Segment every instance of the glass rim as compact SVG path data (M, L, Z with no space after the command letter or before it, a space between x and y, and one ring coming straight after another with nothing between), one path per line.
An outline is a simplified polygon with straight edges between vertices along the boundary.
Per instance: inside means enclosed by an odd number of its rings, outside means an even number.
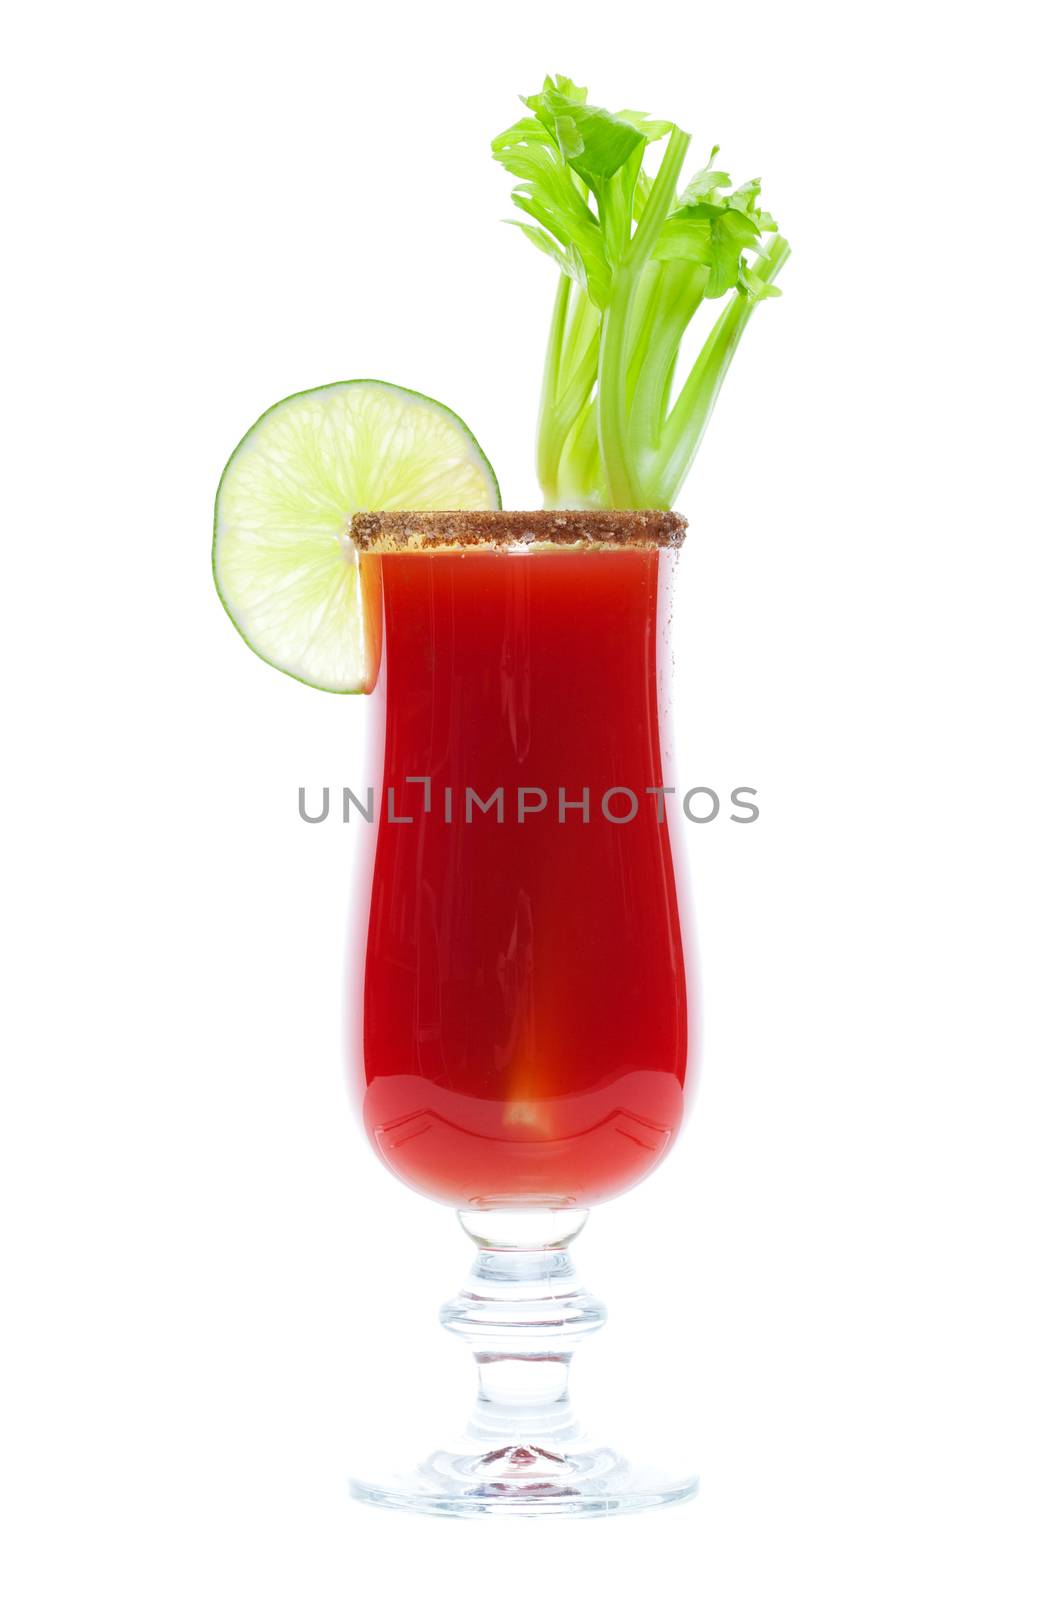
M525 511L469 510L358 512L351 517L348 531L351 542L361 550L381 553L547 546L593 549L676 549L683 543L687 522L681 514L669 510L555 509Z

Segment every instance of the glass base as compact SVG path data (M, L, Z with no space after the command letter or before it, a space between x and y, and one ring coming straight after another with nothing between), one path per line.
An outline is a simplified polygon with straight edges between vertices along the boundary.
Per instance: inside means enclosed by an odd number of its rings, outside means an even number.
M459 1219L479 1252L464 1290L442 1309L442 1323L469 1345L477 1362L478 1394L465 1432L447 1448L433 1452L414 1470L350 1479L352 1496L371 1504L444 1516L517 1515L601 1516L637 1511L691 1499L699 1485L695 1475L635 1465L611 1449L594 1443L574 1419L567 1388L569 1361L580 1340L604 1325L605 1309L578 1281L567 1249L586 1221L586 1211L550 1208L525 1211L462 1212Z
M538 1445L506 1445L479 1455L468 1452L465 1440L462 1451L437 1451L414 1472L401 1475L392 1474L387 1482L350 1481L350 1492L355 1499L376 1505L443 1516L471 1517L483 1515L554 1515L601 1516L629 1513L692 1499L698 1489L698 1479L688 1476L675 1477L632 1465L607 1448L579 1446L555 1452Z

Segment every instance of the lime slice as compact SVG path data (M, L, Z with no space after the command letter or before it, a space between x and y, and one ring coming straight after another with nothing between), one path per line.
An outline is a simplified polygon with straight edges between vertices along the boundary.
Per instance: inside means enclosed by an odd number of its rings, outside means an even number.
M380 381L360 380L332 384L293 395L268 409L242 440L226 465L216 499L213 564L217 589L230 618L251 648L267 662L314 687L336 692L363 692L373 687L376 651L366 594L374 591L347 531L352 514L358 510L489 509L501 506L497 480L472 434L452 411L423 395Z

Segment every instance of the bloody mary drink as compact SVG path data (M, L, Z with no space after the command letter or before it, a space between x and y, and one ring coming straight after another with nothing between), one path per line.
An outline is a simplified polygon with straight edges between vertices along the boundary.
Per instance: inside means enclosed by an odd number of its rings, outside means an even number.
M375 696L383 726L382 777L376 788L373 865L368 886L362 1004L355 1014L352 1058L364 1077L364 1125L380 1157L404 1182L457 1207L588 1206L631 1187L663 1158L681 1122L688 1042L685 974L665 767L667 729L660 691L669 580L681 518L608 514L580 540L571 516L495 514L419 520L378 517L368 561L381 585L381 665Z

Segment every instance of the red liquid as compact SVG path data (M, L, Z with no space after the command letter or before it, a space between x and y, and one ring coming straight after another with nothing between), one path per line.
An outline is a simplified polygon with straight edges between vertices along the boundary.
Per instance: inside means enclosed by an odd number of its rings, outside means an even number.
M681 1123L686 1060L685 972L669 828L647 788L663 785L658 687L660 563L671 559L653 549L540 552L446 551L382 555L384 655L376 697L385 703L385 770L376 802L375 852L365 957L362 1032L354 1047L363 1064L365 1127L379 1155L402 1180L430 1196L455 1205L591 1204L629 1188L660 1162ZM639 799L635 820L616 825L602 816L601 797L612 785L631 788ZM501 785L505 792L505 821L493 810L463 820L467 786L485 800ZM548 808L517 821L518 786L545 788ZM576 801L591 791L590 821L577 808L558 818L558 790ZM432 778L431 811L425 815L423 785L404 783L408 776ZM395 814L413 821L388 820L386 790L393 787ZM608 801L616 815L630 811L628 796ZM445 788L452 790L452 822L445 821Z

